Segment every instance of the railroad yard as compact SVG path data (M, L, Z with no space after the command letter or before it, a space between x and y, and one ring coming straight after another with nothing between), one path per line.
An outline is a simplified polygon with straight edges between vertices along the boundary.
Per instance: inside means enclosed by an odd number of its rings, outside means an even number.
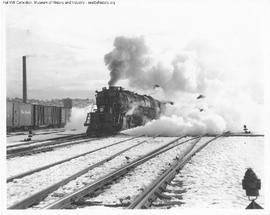
M119 0L97 1L37 0L15 1L3 0L2 21L3 42L2 55L1 132L3 153L2 214L27 213L102 213L106 210L111 213L150 213L205 214L222 214L229 211L229 214L269 214L269 139L270 113L267 79L270 55L269 46L269 23L270 6L269 1L197 1L176 0L172 1L131 1Z
M33 137L30 141L23 141L28 132L15 132L7 134L7 209L63 209L100 208L108 207L113 208L149 208L154 209L183 207L214 208L234 208L243 209L249 203L241 184L246 168L251 167L262 181L262 188L264 183L263 162L264 140L264 136L225 133L215 136L148 137L144 136L129 136L121 134L104 137L87 137L81 130L58 128L58 129L35 130ZM263 188L257 201L260 205L264 207L264 194Z

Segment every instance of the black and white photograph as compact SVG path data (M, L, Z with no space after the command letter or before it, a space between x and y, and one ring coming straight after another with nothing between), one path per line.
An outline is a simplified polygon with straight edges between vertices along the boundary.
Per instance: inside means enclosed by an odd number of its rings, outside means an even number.
M269 132L270 124L268 84L270 68L270 0L167 0L1 0L1 208L2 214L27 213L52 213L59 214L72 213L79 214L136 213L203 214L213 214L216 210L223 214L269 214Z

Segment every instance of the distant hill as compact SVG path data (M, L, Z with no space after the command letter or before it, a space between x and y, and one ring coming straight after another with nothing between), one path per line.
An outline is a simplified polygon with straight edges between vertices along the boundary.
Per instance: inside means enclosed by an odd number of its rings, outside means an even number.
M62 99L56 99L46 100L32 99L28 99L28 103L34 104L38 104L52 106L63 106L63 104ZM75 107L83 108L89 106L90 104L94 104L96 102L92 99L87 99L75 98L73 99L72 100L72 106ZM7 98L7 101L20 102L22 102L22 99L20 98Z

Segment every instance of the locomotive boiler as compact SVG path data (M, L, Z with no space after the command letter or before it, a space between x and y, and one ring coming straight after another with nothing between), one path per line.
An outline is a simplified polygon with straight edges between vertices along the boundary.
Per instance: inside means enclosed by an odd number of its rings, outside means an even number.
M101 91L96 91L96 109L92 112L88 113L84 126L87 126L87 135L91 136L95 135L98 136L118 133L119 131L143 125L147 122L154 119L158 119L165 110L165 106L166 102L161 102L155 99L150 96L144 95L140 95L136 93L129 91L123 89L122 87L111 86L108 88L104 87Z

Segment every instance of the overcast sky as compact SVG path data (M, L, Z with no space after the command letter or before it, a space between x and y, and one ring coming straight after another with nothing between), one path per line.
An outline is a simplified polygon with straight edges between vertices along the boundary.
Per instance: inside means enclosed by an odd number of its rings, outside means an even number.
M122 1L116 0L116 5L60 6L8 6L5 11L6 25L6 67L7 97L22 97L22 56L27 54L28 98L40 98L45 99L68 97L79 97L83 98L92 97L94 91L106 85L109 79L109 72L104 63L104 55L113 49L113 41L116 36L143 36L153 55L161 56L165 53L177 53L193 41L210 44L224 53L224 63L233 61L239 69L239 74L235 74L233 69L228 68L228 74L236 78L244 75L249 80L255 79L259 82L263 81L263 51L265 36L264 31L266 27L265 7L266 1L245 0L229 1L161 1L154 0L141 1Z

